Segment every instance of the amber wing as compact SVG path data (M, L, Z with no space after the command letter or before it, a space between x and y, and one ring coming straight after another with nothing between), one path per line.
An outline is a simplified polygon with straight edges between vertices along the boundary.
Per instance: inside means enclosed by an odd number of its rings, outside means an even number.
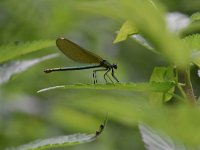
M84 63L93 63L98 64L102 61L104 60L99 56L95 54L84 49L78 45L72 42L71 41L64 38L59 38L56 40L56 44L60 51L61 51L68 57L73 60L77 62Z

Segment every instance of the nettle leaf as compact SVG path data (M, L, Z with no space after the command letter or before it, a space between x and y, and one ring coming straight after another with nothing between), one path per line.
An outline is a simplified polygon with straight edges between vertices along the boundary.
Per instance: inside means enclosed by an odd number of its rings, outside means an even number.
M192 15L191 17L192 21L196 21L200 20L200 12L197 12L193 14Z
M166 29L165 10L161 4L154 2L152 5L151 1L142 0L122 0L116 1L112 0L110 1L106 1L100 4L101 3L95 1L91 3L86 3L86 5L82 5L82 9L84 6L84 10L90 11L110 17L118 19L119 21L123 20L128 20L134 23L135 27L139 30L140 34L150 43L151 43L156 50L164 55L168 60L177 65L181 68L185 68L189 63L189 51L187 47L180 39L180 38L168 30ZM144 9L146 11L140 11ZM167 43L166 41L167 38Z
M52 138L45 139L34 141L34 142L19 146L20 147L13 148L9 148L5 150L35 150L44 149L60 147L75 145L79 144L84 143L90 142L96 139L96 135L94 134L72 134L74 135L69 135L56 137Z
M119 32L117 36L114 41L114 43L117 43L123 41L127 39L129 35L137 34L138 33L138 29L133 25L134 24L129 21L125 21L127 22L123 23L122 27L121 27Z
M69 102L75 107L81 108L81 110L85 110L89 112L96 112L97 114L101 114L107 112L109 113L109 118L124 125L130 126L134 126L138 124L138 122L146 124L157 131L163 133L169 137L173 140L178 141L192 147L199 146L200 132L200 118L199 120L200 112L200 108L189 105L181 105L170 107L165 105L161 106L153 105L149 104L145 98L146 97L131 97L128 99L123 96L118 99L109 97L105 94L101 94L101 96L95 97L95 101L91 98L85 97L80 100L76 100Z
M2 63L13 59L17 57L19 57L26 54L40 50L44 48L50 47L55 45L55 42L52 40L43 40L39 41L35 41L22 43L17 44L5 45L0 46L0 63Z
M45 92L50 90L61 89L83 89L100 90L125 90L141 92L153 92L151 91L158 92L166 92L170 90L171 88L175 86L175 84L171 82L153 82L149 83L125 83L107 84L80 84L64 85L51 87L42 89L36 92L38 93Z
M182 40L188 45L188 46L191 51L196 51L200 50L200 34L195 34L187 36Z
M161 82L174 81L174 71L173 67L155 67L152 74L150 78L150 82Z
M29 60L17 61L13 61L2 64L0 64L0 84L4 83L10 79L11 79L12 76L16 74L24 71L28 69L32 66L37 64L48 59L50 59L54 58L58 56L58 54L50 54L52 55L48 55L40 58L37 58Z
M199 33L200 29L200 21L198 20L193 20L187 27L182 29L180 33L180 36L183 37L190 35L192 35L198 33Z
M190 35L184 38L183 40L188 46L191 52L191 58L193 63L200 67L200 34L192 34L194 35Z
M150 78L150 83L155 82L174 82L175 78L174 71L173 67L155 67L152 74ZM172 98L175 88L176 87L173 87L166 92L152 92L150 95L150 101L154 103L160 104L164 101L168 101Z
M186 150L186 146L185 146L181 143L176 142L178 141L173 140L168 136L165 134L164 134L152 129L152 128L145 124L139 124L139 128L142 138L143 141L147 150Z
M86 133L81 134L81 133L69 135L61 136L45 139L40 139L24 145L22 145L18 147L14 148L9 148L5 150L35 150L51 148L61 147L74 145L91 142L97 139L101 134L104 130L105 126L107 122L108 117L108 113L103 123L99 126L99 129L93 134L84 134Z
M128 36L132 35L131 38L132 38L140 44L146 48L156 53L158 53L158 51L156 51L152 44L148 41L140 34L139 33L138 29L133 24L132 25L130 21L126 21L122 26L119 33L118 34L114 42L115 43L120 42L127 39ZM167 27L168 27L170 31L174 32L178 32L182 29L188 26L190 22L190 18L187 16L181 13L175 12L171 13L167 13L165 19L167 23ZM118 40L119 38L119 42Z
M155 53L159 54L159 52L155 50L155 49L152 45L152 44L147 41L142 35L138 34L135 34L130 37L132 38L137 42L149 50L150 50Z

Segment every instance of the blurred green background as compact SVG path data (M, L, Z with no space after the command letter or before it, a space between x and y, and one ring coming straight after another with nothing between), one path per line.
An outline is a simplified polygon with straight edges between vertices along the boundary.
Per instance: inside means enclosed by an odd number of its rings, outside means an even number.
M51 53L60 53L59 57L45 61L30 68L22 73L16 75L9 81L0 86L0 149L16 146L29 142L36 139L47 138L60 135L71 134L80 132L87 133L92 133L96 131L104 119L106 112L111 116L113 112L109 110L95 111L95 107L98 108L98 104L102 101L103 105L111 105L116 106L111 101L126 101L128 104L132 99L136 99L140 100L140 94L126 91L106 91L84 90L56 90L39 94L36 92L41 89L51 86L78 83L93 83L92 74L92 70L44 74L43 69L64 66L74 66L78 64L66 58L55 46L50 48L23 56L19 59L24 60L41 57ZM84 0L61 0L57 1L53 0L26 0L22 1L10 0L0 0L0 44L21 43L29 41L48 39L54 40L58 37L64 37L69 39L110 61L118 64L118 69L115 74L121 82L144 82L148 81L152 71L155 66L161 66L166 64L163 58L147 50L131 39L125 41L117 44L113 44L114 39L123 22L119 22L115 20L79 10L74 6ZM91 143L69 147L65 149L79 150L100 149L118 150L125 149L144 149L137 126L130 126L128 122L111 117L109 119L105 131L97 141ZM169 11L179 11L189 15L196 11L200 8L195 0L176 0L172 1L162 1ZM98 82L104 83L101 72L98 76ZM91 106L94 109L86 109L81 105ZM133 121L134 118L127 118ZM97 105L91 105L97 102Z

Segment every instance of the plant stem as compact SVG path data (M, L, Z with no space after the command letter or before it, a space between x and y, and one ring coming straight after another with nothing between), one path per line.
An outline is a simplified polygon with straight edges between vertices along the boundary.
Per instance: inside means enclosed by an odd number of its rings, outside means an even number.
M186 85L182 87L179 85L179 88L182 94L183 94L182 92L184 91L184 94L189 102L193 104L196 104L196 99L194 94L193 89L190 78L190 68L188 67L187 69L183 70L182 69L178 70L178 78L180 83L184 83Z

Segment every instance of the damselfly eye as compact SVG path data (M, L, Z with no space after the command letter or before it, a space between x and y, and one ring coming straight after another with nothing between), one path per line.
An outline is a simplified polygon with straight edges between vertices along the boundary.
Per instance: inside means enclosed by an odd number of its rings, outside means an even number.
M115 64L113 64L113 68L116 69L117 69L117 65Z

